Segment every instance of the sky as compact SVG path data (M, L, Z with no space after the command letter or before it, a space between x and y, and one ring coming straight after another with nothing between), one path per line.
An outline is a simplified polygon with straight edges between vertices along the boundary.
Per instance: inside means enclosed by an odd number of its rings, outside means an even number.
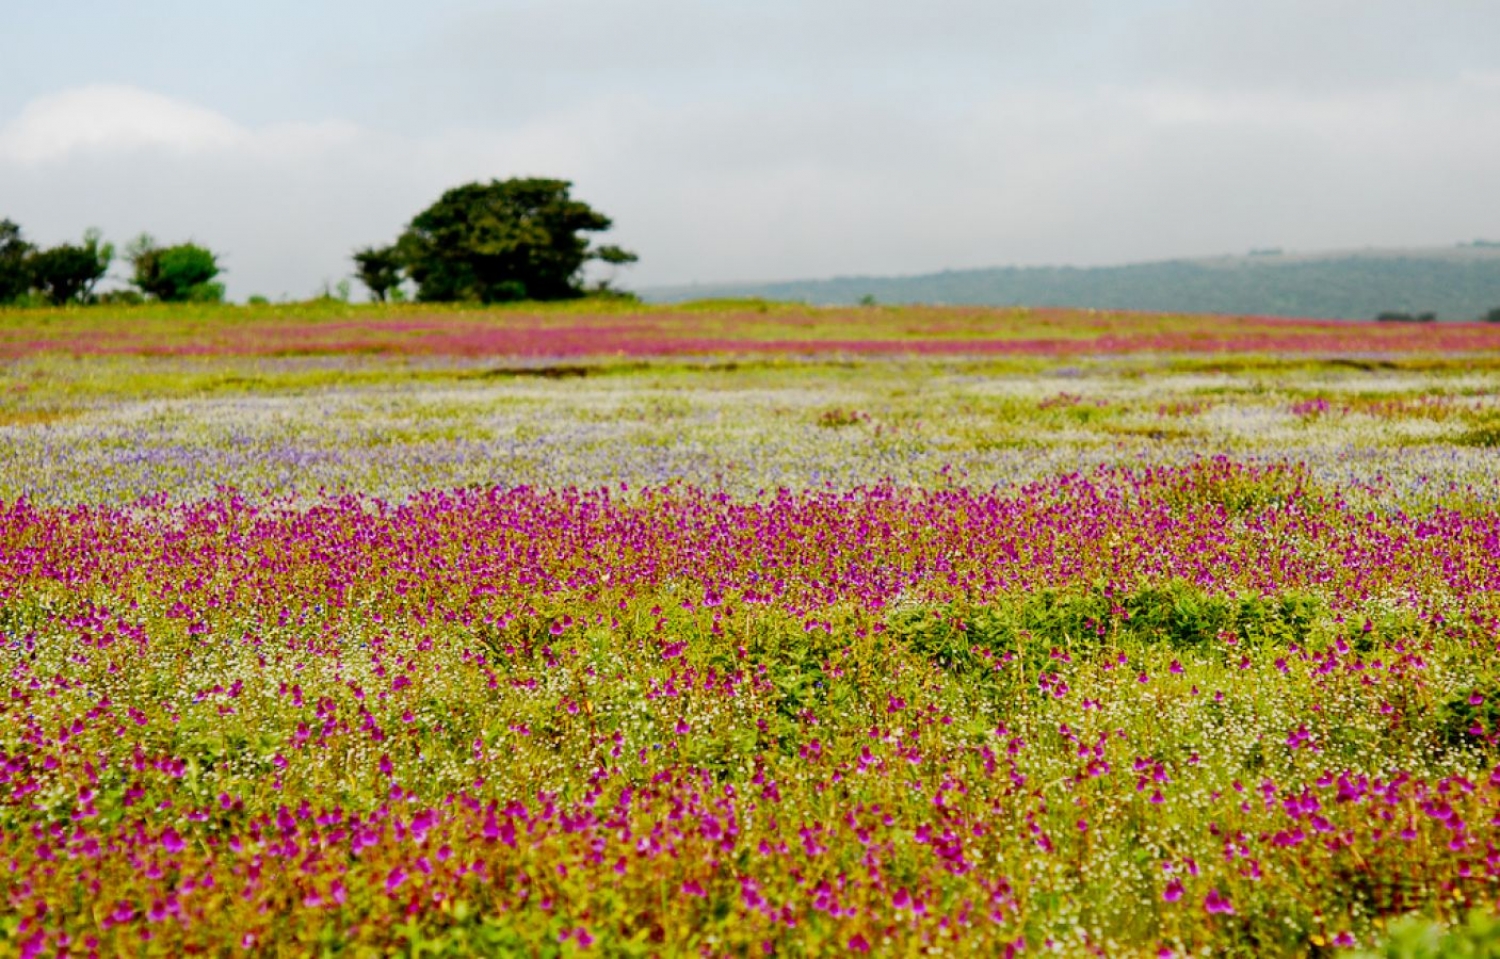
M1500 3L1495 0L736 0L308 0L241 3L165 0L0 0L0 217L16 220L35 243L64 242L95 226L120 245L144 230L165 243L191 239L222 253L230 296L304 297L349 275L353 248L386 242L446 188L476 180L534 175L571 179L576 195L616 221L606 238L641 255L619 279L626 286L915 273L999 265L1096 265L1277 247L1293 250L1438 245L1500 235Z

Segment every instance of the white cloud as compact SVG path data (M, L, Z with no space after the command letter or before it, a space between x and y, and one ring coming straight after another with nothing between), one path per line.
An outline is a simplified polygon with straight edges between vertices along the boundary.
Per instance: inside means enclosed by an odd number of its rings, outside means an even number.
M112 153L149 149L188 153L230 149L243 145L251 134L227 118L208 109L128 86L94 85L37 98L26 105L18 116L0 131L0 156L30 164L46 163L80 153Z
M54 163L84 156L107 158L140 153L180 157L229 153L252 154L272 158L316 154L357 139L360 131L352 124L342 122L274 124L251 130L214 111L194 104L130 86L92 85L36 98L27 104L15 119L0 129L0 159L31 165Z

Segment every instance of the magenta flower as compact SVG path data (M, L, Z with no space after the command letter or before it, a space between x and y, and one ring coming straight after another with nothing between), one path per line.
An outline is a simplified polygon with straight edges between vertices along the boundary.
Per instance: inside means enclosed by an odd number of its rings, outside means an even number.
M399 887L405 882L409 875L408 871L398 864L392 868L388 874L385 881L385 888L388 895L394 894Z
M1217 887L1210 889L1204 901L1204 908L1210 915L1219 914L1231 915L1235 914L1235 910L1229 899L1221 894Z
M741 885L741 897L744 908L754 911L764 908L767 904L760 892L758 884L751 877L742 877L740 881Z

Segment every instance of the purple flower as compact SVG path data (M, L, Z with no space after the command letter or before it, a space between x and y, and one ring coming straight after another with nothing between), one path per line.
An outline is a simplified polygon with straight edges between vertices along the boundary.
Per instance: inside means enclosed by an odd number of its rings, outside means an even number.
M405 881L408 877L409 873L402 866L398 865L392 868L388 874L385 883L385 888L388 895L392 895Z

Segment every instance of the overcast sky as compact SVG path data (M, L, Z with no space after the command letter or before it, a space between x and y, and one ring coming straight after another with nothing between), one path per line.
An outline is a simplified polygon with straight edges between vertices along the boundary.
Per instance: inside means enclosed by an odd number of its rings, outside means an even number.
M1100 264L1281 246L1290 250L1439 244L1500 235L1500 6L1496 0L709 0L424 0L262 0L237 4L183 0L0 0L0 216L18 220L33 241L59 242L95 225L120 242L145 229L164 241L192 238L224 253L230 295L305 296L347 274L353 247L386 241L445 188L470 180L541 174L574 180L576 195L616 219L609 239L641 253L626 285L903 273L1004 264Z

